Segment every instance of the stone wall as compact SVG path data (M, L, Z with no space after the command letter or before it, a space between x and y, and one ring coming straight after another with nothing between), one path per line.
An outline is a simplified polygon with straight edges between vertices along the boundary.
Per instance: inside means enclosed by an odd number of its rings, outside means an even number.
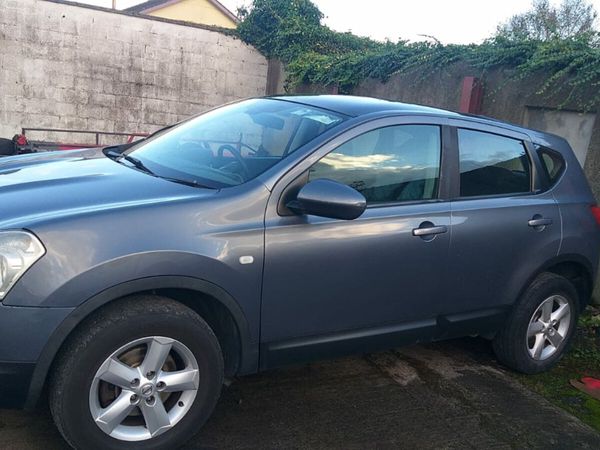
M149 132L217 105L245 97L264 95L267 81L267 61L257 50L218 30L186 25L162 19L135 17L120 12L62 2L35 0L0 0L0 137L11 137L23 127L43 127L128 132ZM32 134L33 138L65 141L66 135ZM82 137L71 136L70 140L82 141Z

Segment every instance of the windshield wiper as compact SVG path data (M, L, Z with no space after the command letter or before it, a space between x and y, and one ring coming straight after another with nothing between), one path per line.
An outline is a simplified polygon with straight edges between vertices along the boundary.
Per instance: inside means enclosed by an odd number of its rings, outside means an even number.
M119 159L124 159L132 164L138 169L151 175L155 175L153 171L146 166L141 160L132 156L124 154L122 154Z
M110 149L111 147L104 149L104 154L108 157L115 160L121 157L123 153ZM117 147L116 145L115 148Z
M184 185L193 187L202 188L214 189L216 188L210 186L199 183L197 181L193 180L188 180L169 177L160 176L156 176L158 177L167 181L168 181Z
M214 187L209 186L199 183L194 180L188 180L169 177L162 176L155 173L145 165L142 161L135 157L117 152L113 150L110 150L105 153L109 158L113 159L118 162L124 159L134 165L138 169L148 174L168 181L193 187L215 189Z
M119 162L124 159L134 165L134 167L151 175L155 175L153 171L146 166L141 160L132 156L125 154L112 150L105 151L105 155L114 160Z

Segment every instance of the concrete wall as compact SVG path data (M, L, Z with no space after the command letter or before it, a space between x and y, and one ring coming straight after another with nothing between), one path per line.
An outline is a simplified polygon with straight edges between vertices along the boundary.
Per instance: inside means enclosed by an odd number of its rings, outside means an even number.
M245 97L264 95L267 77L267 61L259 52L235 38L217 31L195 26L188 26L159 19L136 17L113 11L42 0L0 0L0 137L11 137L23 127L73 128L104 131L149 132L217 105ZM31 135L35 138L65 140L65 135Z
M594 130L596 118L596 113L588 113L531 107L527 107L524 122L530 128L548 131L563 137L569 142L581 166L584 167L586 162L591 140Z

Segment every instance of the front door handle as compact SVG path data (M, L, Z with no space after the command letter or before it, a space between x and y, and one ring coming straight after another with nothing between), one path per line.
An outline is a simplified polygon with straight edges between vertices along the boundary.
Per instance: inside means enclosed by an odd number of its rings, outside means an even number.
M447 232L447 226L435 226L431 224L433 226L427 226L423 227L423 223L422 226L418 228L413 229L412 232L413 236L420 236L420 237L433 235L442 234Z
M532 219L528 221L528 226L533 227L543 227L549 225L553 223L552 219L548 218L543 218L540 216L536 217L537 215L532 218Z

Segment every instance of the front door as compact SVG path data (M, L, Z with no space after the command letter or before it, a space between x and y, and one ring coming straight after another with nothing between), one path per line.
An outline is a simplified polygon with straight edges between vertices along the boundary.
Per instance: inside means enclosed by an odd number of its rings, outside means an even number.
M389 346L410 340L426 339L435 333L437 304L443 290L444 276L451 233L449 203L440 199L440 178L442 155L442 128L438 123L413 123L375 127L350 139L342 137L338 146L303 171L306 183L318 178L333 179L353 187L366 197L368 208L359 219L348 221L311 216L281 215L272 206L267 213L261 335L264 350L263 367L304 359Z

